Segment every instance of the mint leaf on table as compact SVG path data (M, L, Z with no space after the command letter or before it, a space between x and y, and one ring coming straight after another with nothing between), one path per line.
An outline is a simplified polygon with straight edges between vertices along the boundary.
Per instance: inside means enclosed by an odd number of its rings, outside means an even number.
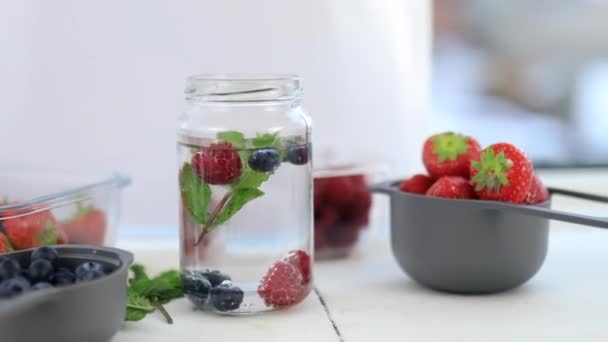
M198 224L205 224L209 218L208 207L212 194L209 185L201 180L194 170L191 164L188 163L184 163L179 175L180 190L183 202L190 214Z
M155 309L147 298L134 290L130 288L127 291L127 296L128 298L126 315L125 320L128 321L137 321L141 320L149 313L153 312Z
M264 192L256 188L244 188L240 189L235 189L232 194L230 198L226 204L221 212L216 219L215 223L218 225L225 222L233 216L247 203L254 199L264 195Z
M171 317L162 305L184 296L181 284L181 277L179 272L173 270L164 272L153 278L151 278L146 274L143 266L137 264L130 267L133 275L128 281L129 286L127 292L128 300L125 320L130 321L135 321L143 319L149 313L159 310L165 317L168 323L174 322Z

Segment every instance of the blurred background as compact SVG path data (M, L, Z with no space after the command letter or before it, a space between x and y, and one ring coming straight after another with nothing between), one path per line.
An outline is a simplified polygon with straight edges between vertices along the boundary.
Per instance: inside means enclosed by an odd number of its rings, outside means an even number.
M133 177L133 185L125 191L122 221L126 225L176 226L177 220L175 120L183 108L184 78L194 73L260 72L301 74L304 80L304 105L314 120L315 163L369 163L386 165L387 177L401 177L422 170L419 151L424 138L432 132L451 130L475 135L484 146L501 140L512 141L528 152L538 168L571 168L608 165L608 48L603 39L608 30L608 1L590 0L433 0L354 0L290 2L276 0L130 1L0 1L0 164L3 171L40 170L40 178L58 168L67 180L80 173L105 176L119 170Z
M432 113L432 127L467 132L476 136L484 145L501 140L508 140L520 146L530 154L537 167L574 167L608 165L608 49L604 37L608 31L608 2L593 0L542 0L538 1L516 0L434 0L433 4Z

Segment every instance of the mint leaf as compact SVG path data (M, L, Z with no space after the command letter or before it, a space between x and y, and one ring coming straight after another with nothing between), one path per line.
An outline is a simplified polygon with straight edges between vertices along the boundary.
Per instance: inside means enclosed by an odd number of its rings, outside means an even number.
M240 189L235 189L232 195L222 211L218 216L215 222L216 225L219 225L231 218L235 214L247 203L254 199L264 195L264 192L256 188L242 188Z
M253 146L257 148L269 147L274 145L276 140L278 140L278 133L267 133L263 134L258 134L252 141Z
M171 317L162 305L167 303L173 300L184 296L181 283L181 277L179 272L173 270L164 272L153 278L151 278L147 275L143 266L136 264L131 267L131 271L133 275L128 281L129 285L127 292L128 301L127 306L127 312L125 320L132 321L142 320L146 314L159 310L165 317L170 325L173 321Z
M270 173L266 173L254 171L250 169L246 169L243 173L237 182L235 183L234 188L237 189L258 188L265 181L270 177Z
M202 181L200 177L195 172L191 164L185 162L179 176L180 189L183 202L190 214L198 224L205 224L209 216L208 207L211 197L211 190L208 184Z
M152 307L151 302L144 296L139 293L133 289L129 288L127 291L127 307L125 320L130 321L138 321L142 319L149 313L154 312L154 307Z
M246 146L246 141L245 137L242 132L234 131L226 131L222 132L218 132L216 136L218 140L226 141L229 142L236 147L240 149L245 148Z
M130 284L137 281L145 280L149 280L149 278L144 269L143 265L137 264L133 264L130 268L134 276L134 277L129 280Z

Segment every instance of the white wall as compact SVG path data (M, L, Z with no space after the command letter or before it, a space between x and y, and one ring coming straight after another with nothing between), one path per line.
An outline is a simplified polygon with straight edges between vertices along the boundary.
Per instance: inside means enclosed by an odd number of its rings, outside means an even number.
M395 175L419 168L419 146L426 132L426 111L428 90L429 0L386 1L314 0L303 1L259 0L151 1L147 0L63 1L0 1L0 160L17 168L23 164L94 169L104 173L115 168L132 176L135 182L125 193L123 223L175 224L177 204L174 122L182 107L184 80L188 74L204 72L293 72L303 75L305 88L304 103L315 123L316 155L328 155L329 145L347 151L349 158L384 160L391 165Z

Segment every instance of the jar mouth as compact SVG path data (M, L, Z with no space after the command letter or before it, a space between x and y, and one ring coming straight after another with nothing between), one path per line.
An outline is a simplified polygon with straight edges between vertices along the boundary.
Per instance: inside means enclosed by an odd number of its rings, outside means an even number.
M292 101L300 99L302 90L300 77L292 74L197 74L187 78L185 92L186 100L193 102L256 102L279 101Z

